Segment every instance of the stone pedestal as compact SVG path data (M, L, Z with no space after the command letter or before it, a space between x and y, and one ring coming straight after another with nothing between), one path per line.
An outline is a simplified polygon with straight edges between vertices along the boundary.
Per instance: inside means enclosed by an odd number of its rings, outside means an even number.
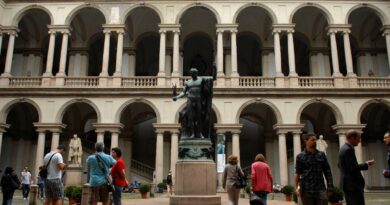
M221 197L216 194L217 181L216 174L216 167L215 163L211 160L181 160L176 163L176 180L175 195L170 197L170 205L200 205L198 204L207 205L221 205Z
M82 177L83 171L82 167L78 166L70 166L66 169L65 184L67 186L72 185L76 185L78 186L82 184Z

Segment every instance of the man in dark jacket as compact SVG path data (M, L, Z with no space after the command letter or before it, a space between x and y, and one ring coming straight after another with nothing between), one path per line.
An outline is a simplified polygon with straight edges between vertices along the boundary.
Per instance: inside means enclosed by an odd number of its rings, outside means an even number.
M1 184L3 195L3 200L2 205L12 205L12 202L14 191L20 187L20 182L12 167L6 167L5 172L1 180Z
M355 153L354 147L358 145L361 141L361 134L357 131L353 130L349 130L346 135L347 141L341 148L339 152L339 164L338 164L341 174L340 187L344 190L345 194L347 205L364 205L364 192L365 182L363 177L361 173L362 170L368 170L368 167L374 164L375 160L369 160L362 164L358 164Z
M383 171L383 176L386 178L390 178L390 148L387 155L387 165L388 163L387 169ZM390 146L390 131L388 132L384 135L384 143L388 146Z

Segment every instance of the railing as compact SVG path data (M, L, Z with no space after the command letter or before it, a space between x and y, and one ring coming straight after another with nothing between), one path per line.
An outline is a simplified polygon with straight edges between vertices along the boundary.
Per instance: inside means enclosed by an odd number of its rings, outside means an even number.
M157 77L153 76L151 77L126 77L122 78L122 86L125 87L150 87L157 86Z
M143 163L133 159L131 161L131 170L135 173L150 180L151 182L153 179L153 174L154 168L147 165Z
M386 77L359 77L357 78L358 82L358 86L364 88L389 88L390 86L390 78Z
M239 86L242 87L271 87L269 88L275 87L275 78L267 77L240 77L239 80Z
M87 76L89 77L66 77L65 80L65 86L68 87L97 87L99 84L99 77L93 77Z
M12 87L37 87L41 86L42 82L42 77L10 77L9 80L9 86Z
M326 78L308 77L299 77L299 87L310 88L330 88L334 87L334 82L333 78Z

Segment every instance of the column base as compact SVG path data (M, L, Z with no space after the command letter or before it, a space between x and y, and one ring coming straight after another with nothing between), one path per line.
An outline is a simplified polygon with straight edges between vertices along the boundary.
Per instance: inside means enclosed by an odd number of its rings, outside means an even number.
M184 195L182 196L171 196L170 199L170 205L221 205L221 196L215 195L211 196L205 195L194 196L188 195Z
M334 72L332 76L335 77L342 77L343 75L339 72L335 73Z
M55 79L55 85L57 86L61 86L61 87L65 85L65 75L61 76L63 75L57 75Z
M1 76L0 79L0 86L3 87L9 86L9 79L10 78Z
M11 74L7 72L4 72L4 73L0 75L2 77L11 77Z
M41 76L46 77L52 77L52 74L50 72L46 72Z

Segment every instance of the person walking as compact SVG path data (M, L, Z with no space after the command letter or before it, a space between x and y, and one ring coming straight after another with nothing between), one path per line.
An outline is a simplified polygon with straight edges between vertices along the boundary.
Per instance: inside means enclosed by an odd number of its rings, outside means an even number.
M240 189L235 187L234 185L236 178L237 180L237 175L245 176L241 168L238 164L238 160L237 156L231 155L228 158L228 164L225 166L223 174L223 178L222 183L223 181L223 187L227 190L228 198L228 205L238 205Z
M269 166L265 161L265 158L263 154L259 154L255 156L255 161L251 166L251 173L252 183L251 187L253 192L258 196L260 197L262 201L262 205L266 205L267 203L267 194L271 192L272 192L273 177Z
M354 147L358 145L361 141L361 135L359 131L353 130L348 130L346 136L347 142L340 148L339 155L339 160L338 164L340 171L341 175L340 186L344 192L347 205L365 205L364 197L364 193L365 181L361 173L362 170L368 170L368 167L374 164L376 162L373 160L369 160L364 163L358 164L355 153Z
M386 170L383 171L383 175L385 178L389 178L390 180L390 149L388 150L387 159L387 165L388 165ZM388 145L386 146L390 147L390 131L386 133L385 133L384 137L384 141L385 145Z
M1 179L0 186L1 184L3 195L3 200L2 205L12 205L13 195L15 190L19 188L21 183L20 182L12 167L6 167L4 174Z
M30 189L30 187L32 183L32 177L31 173L28 168L29 167L25 167L21 173L22 193L24 201L25 200L27 200L29 195Z
M110 174L114 182L115 190L113 194L113 201L114 205L121 205L121 195L124 188L128 185L128 181L126 180L126 176L125 171L126 167L124 162L121 157L122 156L122 152L120 148L116 147L111 149L111 156L116 160L116 164L111 168L111 170Z
M39 196L42 200L44 197L44 179L38 174L37 178L38 192L38 198ZM43 167L41 165L39 168L39 171L40 173Z
M173 171L169 170L166 180L168 191L168 192L171 196L173 193L173 183L172 176L172 172Z
M97 205L98 202L102 202L103 205L107 205L109 202L109 191L107 185L107 178L110 172L109 171L110 166L116 165L116 160L110 155L103 153L104 147L104 142L97 142L95 145L95 150L96 150L95 154L89 156L86 161L87 165L87 169L89 173L90 194L89 203L91 205ZM103 170L99 167L102 166Z
M333 188L333 180L331 171L326 155L322 152L316 149L316 142L317 138L315 134L312 133L303 135L303 139L305 144L305 149L300 153L296 157L295 171L296 170L294 181L295 190L296 194L300 197L303 205L321 205L326 202L327 198L331 193ZM324 177L325 176L327 186L325 186Z
M57 149L50 152L46 154L43 161L45 166L47 166L47 170L48 172L47 177L45 180L45 187L44 185L46 199L45 201L45 205L62 205L62 199L64 195L64 187L62 181L62 175L64 168L65 170L66 165L63 160L63 156L62 156L65 152L65 145L58 145Z

